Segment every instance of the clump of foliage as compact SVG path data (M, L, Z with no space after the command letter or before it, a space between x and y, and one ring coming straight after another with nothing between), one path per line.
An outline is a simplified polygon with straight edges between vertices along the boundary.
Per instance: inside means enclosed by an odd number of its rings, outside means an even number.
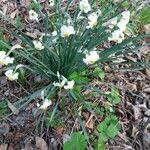
M110 92L103 92L99 89L89 84L92 78L96 78L103 82L105 81L105 72L102 70L105 64L114 69L139 69L145 67L146 63L140 62L136 63L123 59L129 54L134 54L141 46L139 42L140 40L149 35L142 35L135 37L133 37L127 33L127 27L130 22L130 12L124 2L125 1L115 3L111 0L107 2L101 1L107 6L103 7L99 7L96 1L93 0L90 4L88 0L81 0L73 15L71 14L68 9L72 2L71 0L67 2L66 6L62 11L61 4L61 0L50 1L53 12L53 16L49 16L48 13L44 14L43 29L42 33L35 39L28 36L19 29L18 28L21 24L19 18L16 24L12 24L16 30L8 33L18 39L18 43L15 45L11 45L3 40L0 40L0 44L6 48L0 51L0 64L3 66L7 66L5 74L9 80L20 80L20 74L26 78L22 72L27 72L29 76L40 76L44 85L39 87L39 90L34 92L31 96L26 97L14 103L14 106L20 109L28 104L33 100L38 100L37 109L41 109L46 117L46 125L49 127L59 123L59 119L54 121L58 108L63 111L68 104L74 117L76 117L80 125L81 133L71 133L71 139L64 144L64 149L73 149L84 150L90 143L90 138L84 126L81 115L82 108L84 108L92 113L96 110L106 118L98 124L98 133L96 149L105 149L105 144L109 139L113 139L119 131L119 122L115 114L115 106L121 102L119 92L116 87L110 85ZM42 6L34 0L29 7L29 20L40 23L40 11L42 11ZM102 95L106 101L102 107L98 103L94 104L86 102L89 95L95 97ZM109 46L103 49L99 49L99 46L103 46L106 42ZM83 94L83 90L90 90L92 94ZM1 32L9 32L5 28ZM50 20L54 18L54 23ZM1 16L6 19L2 14Z

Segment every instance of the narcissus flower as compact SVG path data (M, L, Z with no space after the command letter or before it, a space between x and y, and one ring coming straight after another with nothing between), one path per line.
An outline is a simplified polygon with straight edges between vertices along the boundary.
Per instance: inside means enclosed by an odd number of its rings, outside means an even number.
M93 64L99 59L99 55L97 51L92 51L87 54L86 55L85 59L84 57L83 60L87 65L89 64Z
M89 2L87 1L89 0L81 0L79 4L79 7L82 12L87 13L90 11L91 11L91 6Z
M75 82L76 81L71 80L73 81L68 81L65 77L59 74L59 72L57 72L57 77L58 75L59 82L54 82L53 85L57 87L62 88L64 87L64 89L69 90L69 89L73 89Z
M129 11L125 11L121 13L122 17L118 24L117 25L119 29L123 32L126 30L126 27L129 22L130 18L130 12Z
M89 20L88 22L89 26L88 24L87 28L92 28L97 25L97 23L98 15L95 13L91 13L90 15L89 13L88 20Z
M31 9L29 12L29 19L32 20L36 20L38 23L39 19L38 21L38 15L35 11Z
M17 72L12 71L14 70L9 70L5 72L6 77L10 80L13 81L13 80L17 80L18 78L19 73Z
M110 40L108 41L113 41L119 43L121 43L124 39L124 33L120 30L115 30L112 34L112 36L108 38Z
M7 56L5 51L0 51L0 65L5 65L12 64L14 60L14 58L9 58L11 57Z
M33 41L34 46L37 50L41 50L45 48L44 47L40 41Z
M61 76L59 75L58 79L59 78L59 80L61 80L60 83L59 82L54 82L53 85L57 87L60 87L61 89L66 83L67 82L67 79L64 76ZM61 78L61 79L60 78Z
M57 36L57 31L56 30L52 32L52 36Z
M73 89L75 82L73 79L72 81L68 81L67 83L68 84L64 86L64 89L68 90L69 89Z
M63 25L60 30L61 30L61 36L64 37L68 37L73 34L75 34L75 30L74 30L73 26L69 26Z
M113 29L115 25L116 27L118 18L116 17L114 18L112 18L112 19L108 21L108 27L111 29Z
M39 103L38 105L40 108L41 109L46 110L52 103L52 101L47 99L44 99L44 101L42 105L40 107Z
M55 3L54 0L49 0L50 6L53 7Z

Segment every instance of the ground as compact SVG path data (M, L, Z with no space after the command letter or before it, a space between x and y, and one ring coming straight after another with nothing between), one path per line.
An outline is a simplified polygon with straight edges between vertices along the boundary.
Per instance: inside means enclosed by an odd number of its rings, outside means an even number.
M31 87L27 85L24 86L19 83L12 82L7 80L3 73L0 70L0 102L5 100L9 101L9 107L8 114L4 117L0 118L0 150L19 150L23 149L28 150L37 149L42 150L51 149L58 150L63 141L67 138L67 128L71 128L73 130L78 130L79 124L74 121L74 118L71 118L71 114L67 114L69 110L66 111L63 117L64 119L62 124L66 124L66 126L61 125L58 124L52 128L46 128L46 126L41 126L41 129L38 129L38 122L42 116L40 114L40 110L37 110L37 106L36 101L31 101L28 107L24 107L20 110L16 110L12 104L22 97L29 95L32 91ZM96 86L101 90L107 91L108 87L107 84L111 83L115 85L119 88L122 100L121 104L116 108L118 117L119 117L122 128L122 130L118 136L114 140L110 140L107 145L110 150L120 149L127 150L148 150L150 146L150 69L144 69L137 71L117 71L113 70L108 67L105 67L106 77L105 76L106 84L96 79L90 83ZM35 38L42 30L39 25L34 23L28 22L27 13L27 7L29 4L29 0L23 0L19 1L7 2L7 0L3 0L0 4L0 8L5 11L7 15L11 16L12 21L18 13L21 16L24 27L26 34L30 36ZM89 133L94 132L95 124L95 118L88 112L83 111L82 116L85 125ZM137 56L131 56L126 59L137 61L140 59L148 60L147 53L149 52L149 48L147 47L140 50ZM0 20L0 27L7 26L10 31L14 29L6 22ZM44 7L44 11L50 10L47 6L47 2L44 0L40 0L40 2L45 4ZM39 79L36 77L30 77L28 81L31 82L33 81L38 82ZM97 101L102 102L102 97L99 97ZM7 39L8 35L5 35ZM15 39L13 42L15 43ZM28 87L27 89L24 87Z

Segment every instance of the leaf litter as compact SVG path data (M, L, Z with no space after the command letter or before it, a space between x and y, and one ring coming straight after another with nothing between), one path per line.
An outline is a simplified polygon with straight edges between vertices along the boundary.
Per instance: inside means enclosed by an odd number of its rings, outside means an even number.
M117 108L117 112L121 122L122 130L118 136L115 140L109 140L107 147L111 150L119 149L130 150L143 150L141 149L149 150L150 144L150 91L150 73L149 69L145 69L141 71L135 72L114 72L110 68L106 68L106 79L108 83L114 83L121 91L122 100L122 104ZM11 150L19 148L23 148L26 150L31 150L37 148L40 150L58 149L58 145L59 145L61 141L67 141L71 137L67 134L63 134L66 129L58 127L47 132L43 130L43 137L39 137L38 135L34 136L34 130L35 124L38 119L40 113L33 119L33 112L36 108L34 101L29 109L22 109L20 113L13 105L13 102L17 99L15 98L28 94L22 89L17 85L12 85L12 83L6 81L4 76L0 73L0 89L0 101L3 99L9 99L8 106L13 113L13 115L0 121L0 150ZM27 35L31 36L32 38L36 38L41 32L41 27L37 24L28 21L27 12L27 7L29 6L30 0L20 0L19 4L12 1L2 0L2 3L0 3L0 7L2 12L10 16L13 21L18 14L20 16L23 24L24 29ZM85 126L87 129L91 129L90 132L92 132L95 127L95 120L93 114L90 114L90 112L82 112L83 117ZM145 55L150 51L150 47L145 47L140 49L140 53L138 55L139 59L149 59ZM108 91L108 86L97 80L94 80L92 84L104 91ZM73 126L74 122L74 119L69 119L65 121L68 126ZM0 20L0 26L6 25L10 30L14 29L6 23ZM47 3L46 0L42 0L41 3L45 4L45 7L43 9L51 11L46 6ZM137 57L131 56L126 59L137 61ZM149 26L145 26L145 31L149 33ZM75 2L70 9L70 11L73 11L75 6ZM79 130L78 124L75 124L75 129ZM102 102L103 98L98 97ZM22 95L19 95L21 91ZM143 45L145 42L143 40ZM9 94L6 93L7 90ZM102 120L102 118L99 119Z

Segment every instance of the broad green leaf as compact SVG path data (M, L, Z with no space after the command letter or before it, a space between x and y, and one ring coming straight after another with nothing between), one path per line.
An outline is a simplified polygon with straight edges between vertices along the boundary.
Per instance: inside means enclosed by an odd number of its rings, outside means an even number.
M111 138L113 139L118 133L119 132L117 126L113 124L111 124L107 129L107 135Z
M96 67L93 72L94 76L97 77L98 77L102 80L103 80L105 76L105 72L101 69L98 67Z
M84 136L78 132L74 133L72 133L71 138L69 141L65 142L64 146L63 147L64 150L85 150L86 146L87 145L86 140Z

